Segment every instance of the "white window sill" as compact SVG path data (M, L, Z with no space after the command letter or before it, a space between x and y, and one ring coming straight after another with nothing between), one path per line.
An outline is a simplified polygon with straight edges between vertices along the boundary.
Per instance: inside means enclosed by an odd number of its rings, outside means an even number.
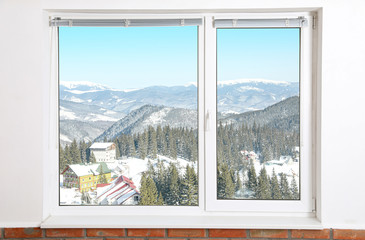
M135 216L130 216L51 216L41 223L41 227L44 228L212 228L235 229L239 228L248 229L324 229L321 223L317 218L307 217L279 217L249 216L150 216Z

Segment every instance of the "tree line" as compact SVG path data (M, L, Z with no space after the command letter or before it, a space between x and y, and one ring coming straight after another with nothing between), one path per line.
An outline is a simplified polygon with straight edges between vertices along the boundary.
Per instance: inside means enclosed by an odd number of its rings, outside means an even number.
M156 128L149 126L141 133L131 135L129 134L121 134L112 141L117 145L116 152L117 157L137 157L141 159L148 157L155 160L157 158L157 154L169 157L176 160L179 157L193 162L197 161L198 151L198 146L197 131L195 130L182 127L176 128L172 128L168 125L163 127L159 125Z
M77 143L75 139L74 139L70 145L65 145L64 149L60 144L59 149L59 163L60 171L62 172L65 168L67 165L72 164L95 163L96 161L94 154L90 154L90 152L89 147L90 147L92 143L90 142L87 143L83 140L78 143Z
M243 168L247 168L247 162L243 161L240 151L243 150L253 151L258 154L261 162L269 161L274 159L278 159L282 156L291 155L294 159L295 153L295 146L299 146L299 134L295 131L287 131L269 127L265 125L261 126L254 123L251 127L242 123L241 125L231 124L224 125L220 122L217 128L217 156L219 164L226 163L232 168L240 170Z
M143 173L141 180L140 197L139 205L185 205L187 206L198 205L198 178L194 168L188 165L186 167L183 175L179 174L178 168L175 163L170 163L167 169L162 161L158 161L156 168L149 162L147 171Z
M253 164L251 164L246 172L247 180L243 183L239 171L234 171L231 167L231 170L226 162L218 165L217 172L218 181L217 190L217 195L218 199L233 199L237 198L236 193L241 191L245 191L249 192L249 199L257 199L292 200L299 200L300 197L297 183L294 176L292 177L290 185L287 176L283 173L279 173L279 179L274 169L270 177L267 173L265 167L261 168L258 177L255 168Z

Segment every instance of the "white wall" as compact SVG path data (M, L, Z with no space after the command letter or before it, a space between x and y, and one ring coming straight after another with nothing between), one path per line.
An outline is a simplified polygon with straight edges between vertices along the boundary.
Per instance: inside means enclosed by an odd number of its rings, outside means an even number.
M284 8L323 7L322 121L321 161L322 191L322 221L325 227L342 228L365 228L365 158L363 152L365 141L365 96L364 92L365 82L365 28L363 24L363 15L365 11L365 2L361 0L280 0L220 1L204 0L196 1L160 0L150 1L90 0L86 2L82 0L43 0L0 0L0 148L2 155L0 162L0 226L30 226L39 224L42 219L42 165L47 147L44 141L45 124L42 113L46 110L44 103L47 99L47 71L44 59L46 50L43 9L162 9L217 9L222 8L229 9L238 4L242 9L261 8Z

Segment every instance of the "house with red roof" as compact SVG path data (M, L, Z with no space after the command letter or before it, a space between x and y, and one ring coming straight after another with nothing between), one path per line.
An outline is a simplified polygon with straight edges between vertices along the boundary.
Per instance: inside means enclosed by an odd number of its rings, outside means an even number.
M97 196L96 200L99 205L137 205L140 198L140 194L132 180L122 175L121 175L109 184L105 186L101 186L97 188Z

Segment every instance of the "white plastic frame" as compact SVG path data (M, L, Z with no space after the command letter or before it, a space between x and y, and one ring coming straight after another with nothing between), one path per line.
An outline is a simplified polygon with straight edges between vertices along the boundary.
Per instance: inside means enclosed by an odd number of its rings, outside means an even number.
M43 222L41 226L45 228L70 227L145 227L152 228L156 227L197 228L207 227L226 228L284 228L321 229L321 225L312 212L312 199L315 195L312 165L314 151L312 147L315 116L312 113L312 28L312 18L310 13L269 13L225 14L219 13L189 14L116 14L66 13L53 13L50 17L77 18L131 18L145 19L168 18L203 18L203 26L198 27L198 67L199 151L199 206L194 207L172 206L58 206L58 181L58 112L51 109L58 109L58 84L50 82L50 109L44 114L49 124L49 132L45 134L49 144L48 152L44 166L44 201ZM303 143L301 151L301 162L308 162L301 169L301 193L304 194L301 201L243 201L227 202L223 204L216 200L216 158L215 154L216 142L215 138L216 110L216 37L212 18L271 18L296 17L303 16L308 18L308 27L303 28L301 36L301 117L305 115L305 119L301 119L301 143ZM209 118L205 117L209 112Z
M51 85L57 84L51 88L52 93L51 95L52 99L50 103L52 106L50 114L49 112L50 128L49 139L50 143L49 156L52 160L47 163L49 166L45 176L46 193L44 197L48 212L52 215L62 216L73 215L124 215L128 214L139 215L165 215L177 214L180 215L198 214L202 212L205 200L203 194L199 194L199 206L109 206L59 206L59 193L58 188L59 184L58 173L58 121L58 111L52 109L58 109L58 83L51 83ZM198 171L199 175L199 193L204 193L204 181L205 177L204 164L204 147L205 143L204 130L204 57L204 42L204 28L198 25L198 43L197 41L198 49L197 55L198 61L198 74L197 78L198 84L198 111L199 131L198 135L199 141L198 145L199 149ZM173 17L185 19L192 18L202 18L202 16L197 14L191 15L167 15L163 16L150 14L146 15L132 14L134 15L117 15L121 19L129 19L133 18L144 19L160 19ZM86 14L76 15L55 14L51 17L56 17L60 16L74 18L105 18L105 15L99 15ZM115 15L110 18L117 18ZM165 211L167 207L169 211ZM57 58L57 56L52 57Z
M295 215L311 215L313 210L312 201L313 196L312 149L313 134L312 111L312 30L312 16L307 13L292 13L288 14L264 14L264 16L257 14L248 14L230 15L229 18L234 19L241 19L284 18L304 16L308 19L308 27L301 27L300 40L300 139L301 146L300 153L300 188L301 200L217 200L216 151L216 128L210 128L206 133L206 145L210 147L206 152L206 176L207 180L210 184L206 189L206 210L211 211L236 211L250 212L291 213ZM214 19L220 18L224 19L228 16L213 15L205 20L206 40L205 44L206 50L206 69L209 69L206 74L206 99L210 99L206 103L206 111L215 114L210 114L209 125L216 126L216 95L217 91L216 86L216 29L213 23Z

